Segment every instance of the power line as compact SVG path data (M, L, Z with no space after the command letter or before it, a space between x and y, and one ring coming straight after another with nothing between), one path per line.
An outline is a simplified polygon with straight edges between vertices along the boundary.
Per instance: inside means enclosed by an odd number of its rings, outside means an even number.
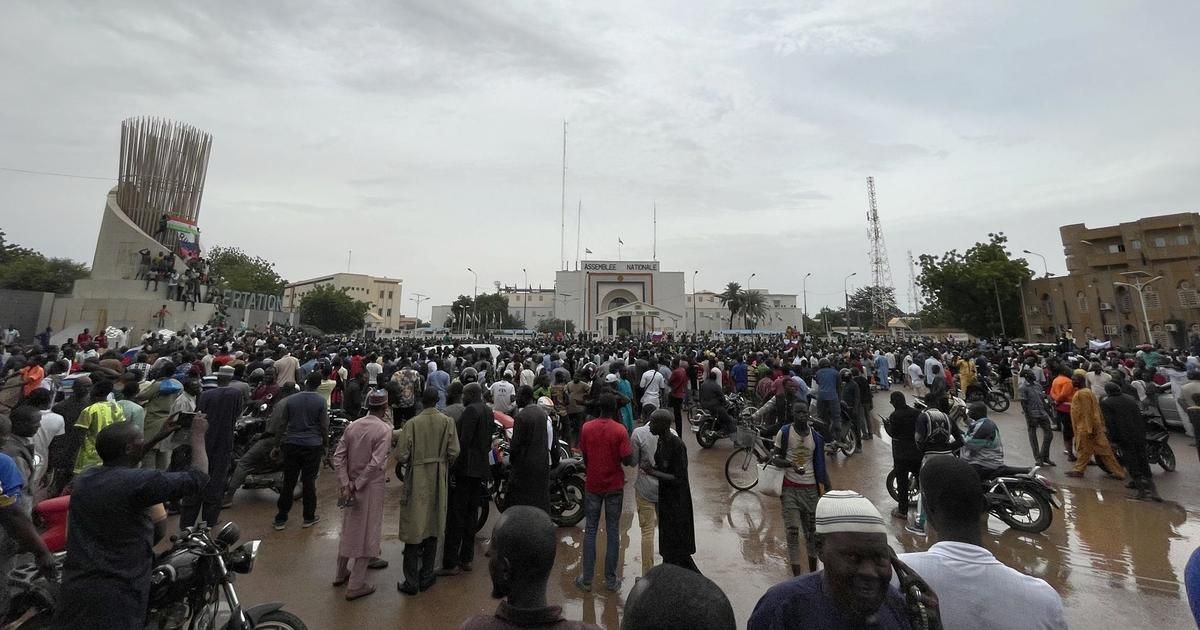
M116 177L100 177L54 172L4 167L0 167L0 171L34 175L50 176L79 179L106 181L116 181Z

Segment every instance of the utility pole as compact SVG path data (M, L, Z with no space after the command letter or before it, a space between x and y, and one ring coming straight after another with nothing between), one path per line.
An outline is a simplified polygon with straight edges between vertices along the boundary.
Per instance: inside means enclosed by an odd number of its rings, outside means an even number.
M530 296L530 290L527 272L527 268L523 268L524 277L526 286L525 297L524 295L523 322L523 330L528 331L528 304Z
M693 337L697 334L698 330L697 313L697 302L698 298L696 294L696 278L699 272L700 271L694 269L692 287L693 291L692 295L693 301Z
M411 300L417 303L416 312L416 318L419 324L420 316L420 306L422 301L428 299L428 296L418 293L413 293L410 299Z
M562 173L562 179L560 219L560 261L562 270L567 270L565 258L565 185L567 168L566 164L567 148L567 123L564 118L563 125Z
M845 300L844 309L845 327L846 341L848 341L850 337L850 325L848 303L848 280L852 277L857 276L855 271L844 278L844 298Z
M807 318L807 295L806 284L807 280L812 274L811 272L807 272L802 281L802 290L803 296L801 325L800 330L801 335L804 335L806 326L805 321Z
M993 285L996 301L1002 336L1007 337L1004 320L1000 298L996 281L993 278Z
M468 271L474 275L474 281L472 303L474 309L473 329L478 324L479 312L477 301L478 279L477 273L471 268L467 267Z
M1114 285L1126 287L1137 291L1142 309L1143 317L1148 343L1153 345L1154 341L1148 316L1144 294L1144 289L1152 283L1158 280L1162 279L1162 275L1153 277L1148 280L1143 280L1141 276L1149 276L1149 272L1139 271L1132 272L1122 272L1122 276L1133 277L1138 279L1134 282L1113 282Z

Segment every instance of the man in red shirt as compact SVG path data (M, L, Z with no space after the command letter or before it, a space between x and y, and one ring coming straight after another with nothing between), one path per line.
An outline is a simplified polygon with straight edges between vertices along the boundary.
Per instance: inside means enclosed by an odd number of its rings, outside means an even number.
M620 531L619 524L622 508L625 479L622 465L633 466L632 447L624 425L614 420L618 408L616 396L604 393L598 400L599 417L583 424L578 446L583 456L586 471L585 496L585 510L586 522L581 575L574 581L578 589L590 593L595 567L596 541L601 511L604 511L606 534L605 585L610 592L619 592L622 580L616 575L620 548Z
M686 369L687 362L682 358L676 358L674 368L671 373L668 383L670 388L670 397L669 404L674 414L676 434L682 435L682 411L684 399L689 381Z

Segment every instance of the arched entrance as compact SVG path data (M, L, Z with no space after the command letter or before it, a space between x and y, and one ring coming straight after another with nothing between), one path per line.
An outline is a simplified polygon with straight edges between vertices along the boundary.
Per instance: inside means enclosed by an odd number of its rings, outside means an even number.
M601 310L605 311L617 308L621 306L638 302L640 298L627 289L616 289L607 294ZM622 330L627 334L634 333L632 316L608 317L608 336L617 336Z

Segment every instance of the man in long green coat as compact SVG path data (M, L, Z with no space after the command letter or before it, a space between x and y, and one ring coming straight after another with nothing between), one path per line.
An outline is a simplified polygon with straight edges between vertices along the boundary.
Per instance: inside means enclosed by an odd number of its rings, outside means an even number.
M407 421L400 435L396 456L405 471L401 502L399 538L405 544L403 555L404 582L396 585L402 593L413 595L433 585L438 538L444 532L448 505L448 470L460 451L455 421L437 410L438 392L435 388L426 388L422 394L422 412Z

